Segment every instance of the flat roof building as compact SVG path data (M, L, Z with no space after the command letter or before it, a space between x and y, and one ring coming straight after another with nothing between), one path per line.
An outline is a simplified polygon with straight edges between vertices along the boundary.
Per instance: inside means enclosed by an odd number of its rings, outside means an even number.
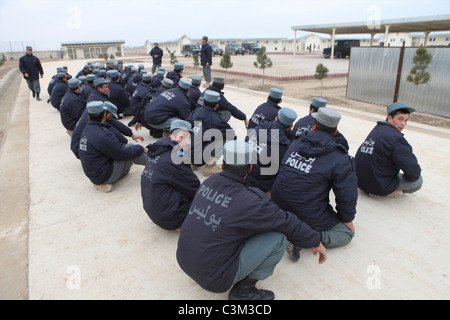
M109 57L112 55L115 57L123 57L124 55L123 46L126 42L122 40L117 41L103 41L83 42L63 43L61 44L66 53L67 59L92 59L103 58L105 54Z

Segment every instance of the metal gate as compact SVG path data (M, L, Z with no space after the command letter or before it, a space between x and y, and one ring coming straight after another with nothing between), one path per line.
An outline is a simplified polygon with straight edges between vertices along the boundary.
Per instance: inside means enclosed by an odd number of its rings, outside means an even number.
M428 84L416 85L405 80L413 66L413 58L418 48L362 47L353 47L351 53L347 89L347 98L378 104L387 105L397 101L404 102L418 111L446 117L450 117L450 47L427 47L428 52L432 55L433 59L427 70L432 76Z

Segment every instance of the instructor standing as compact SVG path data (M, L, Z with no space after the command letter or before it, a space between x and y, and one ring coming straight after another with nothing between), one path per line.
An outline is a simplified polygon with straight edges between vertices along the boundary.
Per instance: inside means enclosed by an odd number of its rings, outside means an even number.
M201 64L203 67L203 73L206 83L204 87L206 88L210 86L211 82L211 69L213 53L212 47L208 44L208 38L209 37L205 36L202 39L201 60Z
M33 55L32 47L28 46L26 48L26 55L22 56L19 61L19 68L27 82L29 88L33 94L33 98L37 98L38 101L41 101L40 96L40 89L39 76L43 79L44 72L41 64L39 59Z
M162 64L162 60L164 53L162 49L160 48L159 47L158 43L156 43L155 42L154 47L149 53L152 58L153 58L152 75L154 75L156 71L160 68Z

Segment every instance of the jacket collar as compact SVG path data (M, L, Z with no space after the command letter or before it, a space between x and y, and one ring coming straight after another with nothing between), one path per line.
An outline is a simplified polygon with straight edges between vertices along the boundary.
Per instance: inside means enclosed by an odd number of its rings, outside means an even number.
M224 171L223 171L218 174L220 175L241 184L246 185L246 181L243 179L231 173Z

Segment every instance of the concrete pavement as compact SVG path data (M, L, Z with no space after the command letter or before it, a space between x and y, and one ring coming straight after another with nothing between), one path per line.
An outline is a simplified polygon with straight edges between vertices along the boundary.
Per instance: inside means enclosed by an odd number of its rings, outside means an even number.
M219 300L227 298L227 294L214 294L206 292L193 282L178 266L175 255L179 233L161 230L151 222L142 208L140 192L140 176L144 167L133 166L129 175L117 183L112 193L104 194L95 190L83 173L80 163L69 150L70 138L61 124L59 114L51 105L45 102L48 98L46 90L50 75L62 62L44 63L47 76L41 83L44 92L40 103L34 100L23 81L14 111L17 116L29 111L29 136L26 128L20 128L20 133L7 135L0 161L10 165L28 158L17 154L16 139L24 135L30 140L21 142L22 152L29 154L29 186L23 183L16 187L12 184L18 172L9 172L9 181L2 176L2 202L29 190L29 221L16 223L15 231L28 239L25 259L28 265L23 276L26 281L26 299L84 299ZM393 200L371 199L361 191L358 201L355 238L347 247L328 250L328 261L321 266L310 250L303 250L300 261L294 264L286 254L271 278L259 283L260 287L273 290L277 299L450 299L450 226L448 189L450 180L450 130L438 129L414 123L413 119L405 133L405 137L412 145L422 167L425 181L423 189L416 194ZM331 105L344 115L339 129L348 139L352 156L380 118L374 115L361 113ZM267 94L234 88L225 87L227 99L250 116L256 107L266 99ZM308 106L305 102L284 97L282 105L296 110L300 117L307 114ZM239 139L245 139L244 123L233 119L229 122L238 133ZM76 74L86 61L66 61L70 74ZM14 239L12 229L2 226L2 239ZM1 257L12 256L13 246L3 249ZM155 141L144 131L145 145ZM11 126L27 120L12 117ZM15 276L13 270L8 270L5 281ZM2 217L10 211L2 205ZM199 178L204 179L199 169Z

